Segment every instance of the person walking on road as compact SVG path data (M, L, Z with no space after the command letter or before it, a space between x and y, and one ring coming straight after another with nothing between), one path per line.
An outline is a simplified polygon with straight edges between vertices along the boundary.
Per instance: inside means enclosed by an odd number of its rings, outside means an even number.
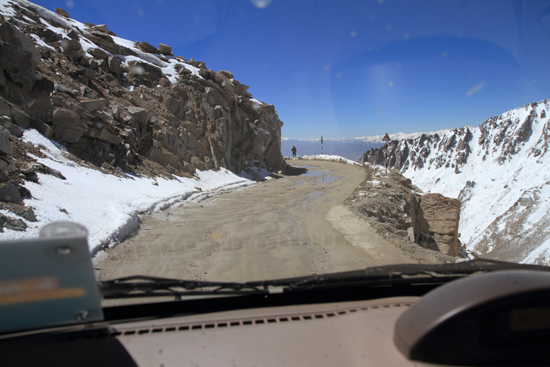
M292 149L293 157L294 158L296 158L296 154L297 150L295 146L294 145Z

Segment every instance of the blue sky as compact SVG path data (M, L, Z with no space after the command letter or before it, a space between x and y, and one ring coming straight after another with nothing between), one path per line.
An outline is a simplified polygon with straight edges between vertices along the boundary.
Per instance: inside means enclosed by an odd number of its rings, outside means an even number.
M103 24L123 38L148 42L156 46L160 42L172 46L174 54L205 62L209 69L231 71L240 82L249 85L253 97L275 106L284 125L283 137L299 139L317 138L322 134L326 138L347 138L396 132L430 131L467 125L476 126L488 118L524 104L550 98L550 1L498 0L423 1L381 0L271 0L146 0L46 0L34 2L51 10L60 6L78 21Z

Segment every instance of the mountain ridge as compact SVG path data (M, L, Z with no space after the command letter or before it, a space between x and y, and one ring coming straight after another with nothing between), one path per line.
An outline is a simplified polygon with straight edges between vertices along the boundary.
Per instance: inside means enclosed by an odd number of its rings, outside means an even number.
M549 143L548 137L550 133L549 99L512 109L489 119L478 126L453 129L445 134L423 135L415 139L395 141L381 148L364 152L363 161L396 169L425 192L442 194L446 196L460 199L462 205L459 229L464 247L474 255L502 260L543 264L547 265L550 260L550 173Z

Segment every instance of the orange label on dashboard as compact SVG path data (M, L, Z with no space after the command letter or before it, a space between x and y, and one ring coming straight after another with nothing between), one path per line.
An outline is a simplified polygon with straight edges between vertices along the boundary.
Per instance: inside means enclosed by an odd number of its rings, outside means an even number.
M16 280L4 282L0 282L0 305L40 301L63 298L79 297L85 295L86 291L82 288L74 288L60 289L58 281L55 277L40 278Z

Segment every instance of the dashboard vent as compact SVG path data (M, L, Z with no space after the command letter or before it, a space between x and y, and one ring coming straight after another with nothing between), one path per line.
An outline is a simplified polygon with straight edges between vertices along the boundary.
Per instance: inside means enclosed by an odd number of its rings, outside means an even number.
M130 336L135 336L151 334L201 330L216 329L222 329L236 327L243 327L257 325L298 322L303 321L325 319L342 316L362 311L366 311L374 309L385 308L406 307L411 306L411 303L403 303L399 304L388 304L373 306L337 310L328 312L305 314L297 314L281 316L260 318L249 318L234 320L230 320L207 323L195 323L172 325L168 325L160 327L122 330L106 329L83 331L63 334L54 340L60 342L79 340L82 339L97 339L109 337Z

